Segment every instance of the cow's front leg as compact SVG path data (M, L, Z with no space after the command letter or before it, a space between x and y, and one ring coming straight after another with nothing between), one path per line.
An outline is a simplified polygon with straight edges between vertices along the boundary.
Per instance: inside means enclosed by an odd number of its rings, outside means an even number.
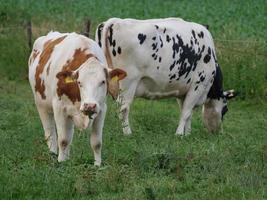
M181 116L180 118L179 125L176 131L176 134L179 135L185 135L186 133L189 134L191 130L191 120L193 108L196 106L199 101L200 98L203 93L202 91L196 91L192 90L188 92L182 104Z
M192 113L192 111L190 116L189 114L189 117L188 117L186 121L185 119L184 132L185 133L189 134L191 131L191 125ZM182 111L183 107L184 100L182 97L181 99L177 99L177 101L180 107L180 111ZM179 134L178 131L178 127L176 133ZM182 130L182 127L179 128ZM180 130L179 132L181 132Z
M176 134L179 135L185 135L187 132L187 134L191 133L186 131L189 131L187 125L187 124L189 120L191 121L190 119L192 114L190 113L192 113L192 109L188 108L184 108L186 109L183 109L181 115L178 128L177 127Z
M72 119L68 116L66 114L63 108L64 107L59 104L53 106L54 112L54 116L56 124L58 136L58 143L59 151L58 158L58 162L60 162L64 161L69 158L70 150L70 146L72 141L74 129L74 127Z
M94 163L95 166L100 166L101 164L101 157L102 139L102 134L104 123L107 107L105 103L104 103L103 107L98 115L94 120L92 127L92 132L90 138L90 143L92 150L93 148L95 162Z
M43 127L45 134L45 139L47 143L49 149L51 153L57 154L57 139L56 128L53 113L48 110L40 105L36 104Z

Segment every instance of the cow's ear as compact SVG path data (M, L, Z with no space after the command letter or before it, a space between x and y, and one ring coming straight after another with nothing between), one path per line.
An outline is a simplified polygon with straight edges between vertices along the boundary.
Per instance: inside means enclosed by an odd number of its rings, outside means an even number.
M58 73L57 73L56 77L59 79L63 79L65 84L71 83L75 82L78 78L78 72L68 71L70 70L64 70L66 71L62 71Z
M119 81L123 79L127 76L127 73L123 70L117 68L115 69L108 71L110 72L105 71L107 75L108 85L108 93L114 98L112 99L117 99L117 98L119 94Z
M123 79L127 76L127 73L123 70L117 68L112 70L109 72L109 77L111 81L119 81Z
M226 99L231 99L235 97L236 95L237 97L237 92L236 92L232 89L233 90L228 90L223 92L224 97L226 97Z

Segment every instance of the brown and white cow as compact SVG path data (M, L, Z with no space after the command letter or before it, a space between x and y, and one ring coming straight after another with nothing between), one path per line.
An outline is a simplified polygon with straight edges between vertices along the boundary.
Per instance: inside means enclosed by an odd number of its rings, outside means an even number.
M135 96L152 99L171 97L175 97L181 101L181 115L179 125L175 133L181 135L191 132L191 123L192 111L195 106L204 104L203 109L204 122L209 131L213 132L219 129L223 116L227 110L226 99L234 96L233 91L223 92L222 83L222 74L216 58L215 49L212 37L207 28L199 24L185 21L179 18L173 18L142 20L111 18L105 22L101 23L96 30L96 40L103 49L105 53L109 67L115 66L126 71L128 75L126 79L122 80L119 85L120 90L122 91L117 100L121 103L121 112L123 131L126 134L131 134L131 130L128 119L130 106Z
M94 41L76 33L68 33L50 32L48 35L40 37L35 41L31 55L29 59L29 80L34 96L35 101L43 127L48 146L51 152L58 154L58 161L64 161L69 157L70 145L72 141L74 129L74 125L81 129L87 128L89 124L93 127L90 139L91 146L94 152L95 161L95 165L101 165L101 159L102 133L106 111L106 105L105 101L108 90L109 83L114 76L119 80L126 76L123 70L116 69L108 71L105 57L100 47Z

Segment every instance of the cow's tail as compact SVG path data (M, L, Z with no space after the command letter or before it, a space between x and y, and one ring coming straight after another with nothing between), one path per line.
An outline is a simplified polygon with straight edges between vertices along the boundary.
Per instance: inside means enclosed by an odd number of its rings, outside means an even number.
M112 31L111 31L113 24L113 19L111 19L107 21L103 23L102 23L97 27L96 34L96 41L103 50L104 53L108 64L108 68L113 68L112 60L109 48L109 44L110 34L112 34Z

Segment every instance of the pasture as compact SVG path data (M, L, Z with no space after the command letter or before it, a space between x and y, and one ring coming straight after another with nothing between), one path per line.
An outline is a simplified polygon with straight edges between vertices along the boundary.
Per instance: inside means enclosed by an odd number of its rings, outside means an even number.
M226 0L217 2L211 0L201 1L150 0L142 1L130 1L120 0L111 2L107 0L93 1L82 0L78 1L66 0L67 1L0 0L0 147L0 199L199 199L267 199L267 91L267 28L266 1L262 0L230 1ZM88 141L88 131L75 131L71 152L71 159L64 163L58 163L55 156L50 154L44 140L44 135L27 78L27 61L29 54L24 26L26 20L32 19L34 39L52 29L64 32L81 31L84 19L88 18L92 19L92 38L97 24L110 17L126 17L143 19L175 16L207 25L215 40L218 57L224 76L224 89L236 89L239 93L239 97L229 103L229 111L225 117L222 132L215 134L209 134L202 124L201 109L196 109L193 115L191 136L179 137L174 135L179 120L179 107L175 99L151 101L140 99L135 100L130 117L133 130L133 136L123 136L117 113L116 104L110 97L108 101L108 109L104 129L102 155L103 165L99 168L93 166L93 156Z

